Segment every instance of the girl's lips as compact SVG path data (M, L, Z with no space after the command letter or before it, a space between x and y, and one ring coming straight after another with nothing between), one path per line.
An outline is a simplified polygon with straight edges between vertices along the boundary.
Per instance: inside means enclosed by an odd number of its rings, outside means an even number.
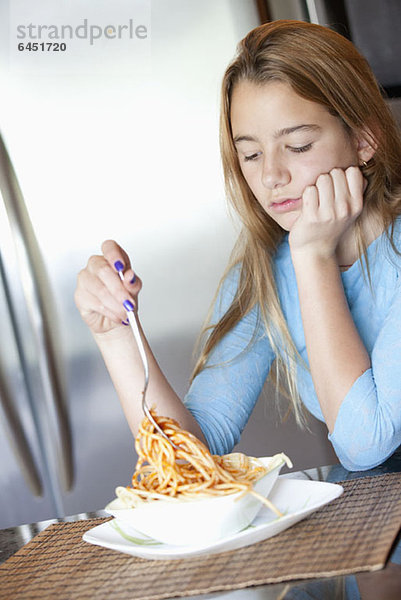
M300 208L301 200L301 198L297 198L295 199L291 199L283 200L282 202L272 203L270 207L273 211L277 213L281 213L291 211Z

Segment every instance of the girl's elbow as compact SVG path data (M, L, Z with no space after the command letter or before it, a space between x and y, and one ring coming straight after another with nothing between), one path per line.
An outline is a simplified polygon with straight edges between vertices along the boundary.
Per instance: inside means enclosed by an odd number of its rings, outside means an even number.
M338 457L343 467L349 471L366 471L374 468L384 463L393 453L396 449L382 448L376 448L372 449L360 449L357 451L351 451L338 453Z
M366 459L363 457L350 457L346 456L339 459L342 466L347 470L352 472L369 470L379 465L383 461L374 461Z

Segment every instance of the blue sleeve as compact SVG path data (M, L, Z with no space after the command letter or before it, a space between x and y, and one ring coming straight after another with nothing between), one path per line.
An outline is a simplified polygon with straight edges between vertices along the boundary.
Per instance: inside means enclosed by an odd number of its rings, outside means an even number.
M259 323L257 307L246 315L216 346L209 357L207 365L195 378L184 400L186 406L197 420L206 438L210 451L214 454L222 454L229 453L238 441L260 394L274 358L269 341ZM212 322L216 323L229 307L235 294L238 285L239 269L235 268L230 272L223 285L215 305ZM252 339L252 346L247 348Z
M329 437L333 445L339 459L345 468L351 471L370 469L384 462L401 445L401 290L399 282L390 307L371 353L371 367L358 378L350 389L340 407L333 432Z

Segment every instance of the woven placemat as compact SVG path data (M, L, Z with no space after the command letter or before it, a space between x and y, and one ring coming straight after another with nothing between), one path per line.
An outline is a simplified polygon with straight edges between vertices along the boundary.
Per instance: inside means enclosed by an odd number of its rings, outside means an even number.
M77 599L157 600L299 579L333 576L383 568L401 524L401 474L394 473L342 482L344 494L306 519L275 537L242 549L210 556L170 561L159 560L153 561L137 558L82 542L83 532L106 520L102 519L52 524L0 567L0 598L9 600L54 598L58 600Z

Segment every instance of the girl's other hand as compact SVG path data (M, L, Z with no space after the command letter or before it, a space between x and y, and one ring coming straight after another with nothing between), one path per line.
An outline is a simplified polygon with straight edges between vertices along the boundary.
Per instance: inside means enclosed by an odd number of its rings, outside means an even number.
M102 334L118 328L124 329L122 324L126 319L126 312L123 306L124 300L130 300L137 310L137 297L143 283L136 275L131 267L129 258L125 251L113 240L108 240L102 243L102 255L91 256L85 268L79 272L74 298L79 311L83 319L94 334ZM121 280L118 271L123 273L124 281Z
M322 258L328 258L333 256L341 238L354 222L361 212L363 207L363 197L365 182L359 167L351 166L345 170L338 168L333 169L327 174L322 174L318 177L315 185L306 187L302 197L302 209L300 215L291 229L289 236L289 242L292 254L306 252Z

